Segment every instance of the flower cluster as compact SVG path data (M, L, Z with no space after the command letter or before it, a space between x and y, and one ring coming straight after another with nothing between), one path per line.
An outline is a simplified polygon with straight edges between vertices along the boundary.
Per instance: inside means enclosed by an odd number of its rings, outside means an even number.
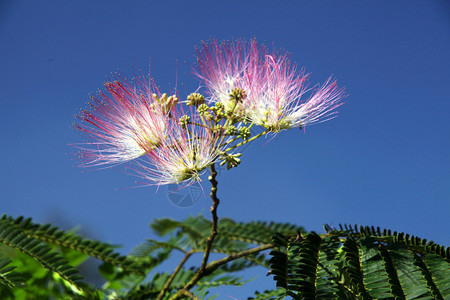
M261 126L272 132L276 132L295 127L301 127L329 119L335 114L334 109L341 105L340 101L344 94L343 89L338 89L335 81L330 79L323 85L315 88L307 100L303 100L304 95L308 92L308 75L302 72L297 72L295 65L291 64L286 53L279 51L268 52L254 40L247 43L243 41L238 41L234 43L224 43L220 44L214 40L208 44L204 43L201 48L197 49L198 59L198 70L195 74L203 80L208 90L211 102L222 102L226 106L234 105L228 96L238 89L245 92L245 97L241 97L241 102L235 112L239 116L244 116L248 121Z
M146 84L138 81L136 86L132 86L122 78L113 82L104 83L109 96L101 91L95 96L91 96L90 110L82 110L78 118L83 122L76 125L77 129L86 134L93 141L82 145L78 146L85 165L97 166L107 164L120 164L137 158L143 155L148 151L157 147L164 138L164 134L168 126L166 115L167 111L163 109L165 105L160 105L160 100L168 97L164 95L157 96L153 89L154 85L151 81Z
M201 172L217 160L222 151L221 142L223 135L221 132L214 131L203 125L200 118L195 114L185 123L178 121L185 119L187 115L178 116L175 111L170 118L170 126L166 132L165 139L161 142L159 147L146 152L146 161L137 163L138 168L135 168L137 175L148 181L159 185L184 182L188 184L199 181Z
M324 121L334 116L334 109L340 105L344 94L342 89L338 89L335 81L329 79L324 85L313 88L308 99L302 100L308 92L307 83L308 75L297 71L295 66L291 64L286 53L279 51L269 52L253 40L249 42L219 43L214 40L208 44L204 43L198 50L198 69L194 72L203 82L207 89L208 99L198 92L188 95L185 101L178 101L179 96L161 93L152 79L135 78L129 81L117 75L114 81L105 84L106 90L92 97L89 110L82 110L78 117L81 121L75 126L89 138L88 142L76 145L80 150L83 166L117 165L127 163L137 176L145 179L148 184L192 183L199 180L204 169L221 160L229 168L237 166L240 162L240 153L233 153L235 149L265 134ZM252 138L250 128L255 125L263 127L264 131Z
M75 127L86 134L92 141L77 146L80 150L80 156L84 162L84 166L115 165L132 161L131 169L139 176L145 179L151 184L167 184L199 179L200 172L216 161L221 150L216 146L221 137L216 134L209 132L205 126L199 126L196 122L198 117L187 124L179 123L178 100L176 95L168 96L159 92L153 81L133 80L134 86L121 79L105 84L108 95L102 92L92 98L91 111L83 110L78 117L82 122Z

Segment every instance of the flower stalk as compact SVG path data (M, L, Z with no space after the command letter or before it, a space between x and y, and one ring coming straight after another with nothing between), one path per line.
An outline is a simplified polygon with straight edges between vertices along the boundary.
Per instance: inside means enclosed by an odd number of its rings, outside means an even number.
M207 238L206 243L205 250L202 262L200 267L198 271L192 280L186 285L185 289L191 289L199 279L204 276L205 269L207 264L212 247L215 238L217 234L217 228L218 220L217 209L220 201L217 197L217 187L218 183L216 179L217 173L215 169L215 165L213 163L210 167L210 171L211 175L209 176L209 180L212 186L210 195L213 203L210 209L212 216L212 224L210 236Z
M254 140L268 133L269 131L270 130L266 130L253 137L243 141L231 147L227 148L224 152L227 152L253 141Z

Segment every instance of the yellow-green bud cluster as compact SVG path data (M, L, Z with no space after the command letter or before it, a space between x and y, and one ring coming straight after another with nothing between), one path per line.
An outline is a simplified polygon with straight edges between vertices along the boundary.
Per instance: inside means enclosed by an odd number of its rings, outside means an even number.
M237 102L242 102L247 96L247 92L246 94L245 90L238 88L234 88L233 90L232 88L230 95L229 93L230 100L234 100Z
M239 132L241 137L243 138L241 139L247 140L251 135L250 129L246 127L241 127L240 129L239 127Z
M216 116L218 120L222 119L224 116L224 105L222 103L218 102L216 102L214 107L213 105L210 109Z
M179 123L183 129L186 129L187 128L187 124L188 124L190 120L190 116L186 115L184 115L180 117Z
M206 100L205 100L204 96L198 93L191 93L187 98L186 104L189 106L194 105L194 106L198 106L205 103Z
M162 110L165 114L168 114L174 106L178 103L178 99L176 96L176 95L169 96L165 93L160 96L159 98L157 94L154 94L152 95L153 97L159 105Z
M200 115L202 115L209 110L209 108L206 104L202 104L198 106L197 110Z
M203 114L206 120L211 121L213 119L213 115L208 111L205 111Z
M216 102L215 105L216 108L219 109L223 110L224 106L223 103L219 102Z
M224 129L222 125L216 125L213 130L214 132L215 133L219 135L221 135L224 131Z
M282 130L291 128L291 126L290 122L285 119L283 119L278 122L279 123L273 124L262 124L263 127L272 132L279 132ZM302 129L302 124L301 125L300 123L299 128Z
M226 164L227 164L227 170L228 170L239 165L241 161L238 157L242 156L241 155L241 153L233 154L223 153L223 155L221 159L224 160L219 164L222 166Z
M231 126L227 126L227 128L226 128L224 133L227 135L234 135L237 131L236 127L233 125L229 125Z
M231 100L227 102L225 108L224 106L225 115L229 118L233 116L237 103L236 100L232 99L229 99Z
M231 121L231 124L234 124L243 120L244 118L244 113L245 109L242 102L240 102L235 99L231 99L225 104L224 109L224 117Z

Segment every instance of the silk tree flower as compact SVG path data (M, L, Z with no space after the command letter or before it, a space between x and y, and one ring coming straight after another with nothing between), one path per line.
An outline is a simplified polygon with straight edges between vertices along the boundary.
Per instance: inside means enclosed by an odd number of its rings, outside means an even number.
M286 53L275 50L269 54L266 49L253 40L247 43L240 41L233 43L225 43L219 44L214 40L208 44L203 44L201 48L197 49L198 61L198 71L193 72L204 81L209 93L211 101L230 105L231 97L236 89L244 91L245 95L235 112L244 115L247 120L263 127L270 131L275 132L294 127L302 127L334 118L335 113L334 109L341 105L340 101L344 95L343 89L339 89L336 84L330 77L323 86L317 86L311 91L307 88L308 75L301 71L297 71L296 67L290 61ZM312 92L307 101L303 100L304 96L307 92Z
M229 95L236 89L242 89L248 94L253 85L251 81L253 79L259 78L261 74L258 74L259 68L259 53L258 46L254 40L247 44L239 40L233 43L226 43L218 44L217 40L212 40L209 44L203 43L201 48L197 48L198 64L198 70L194 70L194 74L204 81L212 101L221 103L227 106L231 100ZM261 83L260 79L253 83Z
M144 179L148 185L153 185L176 184L182 183L188 185L200 180L201 175L205 169L217 161L224 147L224 132L219 130L216 131L201 125L200 117L195 114L191 114L193 119L189 122L178 122L179 118L173 111L170 125L167 129L165 139L161 140L157 148L152 151L148 151L143 159L134 161L134 167L132 167L136 175Z
M84 166L117 165L137 158L158 147L160 141L165 139L165 133L168 121L167 113L176 102L176 96L169 97L165 94L161 95L152 80L147 81L136 78L132 85L119 76L118 80L104 84L109 94L99 92L96 96L92 96L91 110L82 110L78 117L82 122L76 124L76 128L90 139L90 142L74 145L80 149L80 155Z

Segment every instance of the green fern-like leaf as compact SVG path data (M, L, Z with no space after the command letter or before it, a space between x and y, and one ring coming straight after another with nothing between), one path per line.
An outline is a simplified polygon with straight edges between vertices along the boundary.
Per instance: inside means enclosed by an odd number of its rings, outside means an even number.
M192 216L183 221L176 221L168 218L160 219L155 220L151 225L154 232L160 236L165 236L177 230L181 229L185 235L191 239L194 244L197 244L197 241L204 239L209 234L211 226L210 221L200 216L194 217Z
M219 252L237 251L241 249L248 248L249 244L260 245L270 243L275 232L286 235L295 234L298 232L304 232L303 228L301 227L286 223L264 222L248 222L250 223L236 222L227 218L220 218L218 226L218 233L214 245L215 249ZM183 221L177 221L170 219L159 219L154 221L151 225L154 232L160 236L165 236L171 233L177 232L185 237L189 241L181 240L177 240L177 247L185 249L188 247L203 249L204 242L210 234L211 226L211 221L201 216L190 217Z
M251 297L250 297L246 300L280 300L285 298L285 293L281 289L278 289L274 290L267 290L263 292L255 292L255 295Z
M17 226L12 226L6 222L0 222L0 243L17 250L33 258L41 264L45 268L57 274L68 283L75 292L82 293L83 289L80 285L79 281L81 277L76 269L69 265L65 259L61 255L54 251L49 246L34 238L29 236Z
M6 258L0 258L0 284L5 285L10 287L23 286L24 284L24 278L19 273L12 271L17 267L11 266L7 266L12 262L10 259Z
M241 271L256 265L268 267L268 263L265 251L272 248L272 234L278 230L286 234L296 234L303 229L297 226L283 223L273 223L259 222L241 223L226 219L219 219L218 232L212 248L212 253L226 255L217 260L209 262L201 278L192 290L197 297L204 299L212 287L225 284L240 285L243 281L229 273ZM211 221L201 216L196 216L180 221L169 219L161 219L155 220L151 227L156 234L163 237L167 237L166 241L147 240L131 252L134 255L140 257L154 257L164 249L169 253L176 251L180 252L189 257L197 253L203 254L206 239L211 235ZM140 283L136 281L134 286L126 296L132 299L142 297L150 297L161 290L169 278L169 274L161 273L155 275L150 283ZM198 269L187 269L183 268L176 274L167 290L166 295L172 294L187 284L195 275Z
M96 241L89 240L73 233L68 233L49 224L43 225L36 224L32 222L31 218L27 218L19 217L15 219L9 216L3 215L0 219L0 224L2 224L8 228L15 228L30 237L48 244L70 249L71 249L95 258L112 265L122 268L131 272L140 272L139 268L140 264L136 261L120 255L114 252L114 247L110 245Z
M326 226L327 234L322 236L311 233L304 237L299 235L287 237L275 236L274 240L278 248L271 252L271 272L277 285L283 289L285 293L295 299L385 299L389 298L408 299L445 299L450 297L450 264L447 258L448 249L438 245L434 247L419 238L378 228L368 227L349 226L345 225L336 230Z
M360 257L362 262L361 270L364 275L364 284L367 291L374 299L383 299L392 297L390 284L389 283L389 277L385 269L384 262L380 253L379 246L373 238L368 237L360 240L358 244Z
M177 221L170 219L157 219L151 226L155 233L162 236L170 234L169 240L163 242L152 240L148 240L135 249L132 254L140 257L151 255L157 250L163 248L170 248L184 253L189 252L203 253L205 242L210 234L211 222L201 216L195 217L190 217L183 221ZM283 223L277 223L255 222L245 223L235 222L229 219L224 218L219 220L218 232L213 245L212 252L221 254L232 255L248 249L252 248L256 245L266 245L271 243L271 235L278 230L285 234L292 234L304 229L300 227ZM247 255L241 259L239 263L234 262L227 266L234 269L242 269L257 265L268 267L268 262L265 256L261 255Z
M415 265L419 268L421 272L434 299L448 299L445 297L450 297L450 264L446 261L436 254L427 254L422 256L415 254L414 257L415 261Z
M273 242L276 248L269 253L271 257L269 263L270 261L270 267L271 269L270 274L274 276L274 279L276 283L276 286L282 288L287 289L287 283L289 271L288 270L288 242L286 238L279 234L275 234L273 237Z
M291 235L300 232L304 232L304 228L287 223L265 222L258 221L245 223L241 222L236 222L228 218L224 218L219 221L219 235L224 236L232 240L236 240L259 245L270 243L274 233L277 233L285 235Z
M362 299L369 299L371 298L367 292L363 279L362 260L360 255L360 251L359 246L357 242L351 238L347 238L343 244L342 249L342 257L343 265L342 272L345 279L345 283L351 287L356 296Z
M160 241L149 239L145 241L131 252L132 255L138 257L145 257L151 255L156 251L162 249L166 249L177 250L181 252L185 252L185 249L180 247L178 243L179 239L172 238L168 241Z
M245 257L234 260L228 263L221 266L220 269L227 272L236 272L241 271L254 266L258 266L269 267L269 264L265 253L257 253L259 254L254 254L245 256Z
M320 249L318 249L318 256L316 280L316 294L318 299L332 299L338 295L340 290L342 289L342 285L339 280L336 276L338 268L339 263L338 250L342 242L335 236L326 236L322 239Z
M219 271L202 278L195 287L192 292L200 299L207 299L206 296L210 293L210 289L219 286L229 285L240 286L245 282L240 278L226 273L226 272ZM156 273L149 282L136 286L127 293L124 294L116 299L156 299L156 297L162 289L165 283L169 278L171 274L166 272L166 273ZM173 283L163 299L168 299L176 293L177 291L185 286L197 272L197 268L184 268L179 271L175 277Z
M445 247L434 242L401 232L393 231L389 229L380 229L380 227L359 226L355 224L353 226L345 224L343 225L339 225L340 230L333 229L330 226L324 225L327 232L339 235L350 235L358 239L367 236L375 238L380 242L385 243L399 243L416 253L424 255L433 253L438 255L445 259L450 260L450 247Z

